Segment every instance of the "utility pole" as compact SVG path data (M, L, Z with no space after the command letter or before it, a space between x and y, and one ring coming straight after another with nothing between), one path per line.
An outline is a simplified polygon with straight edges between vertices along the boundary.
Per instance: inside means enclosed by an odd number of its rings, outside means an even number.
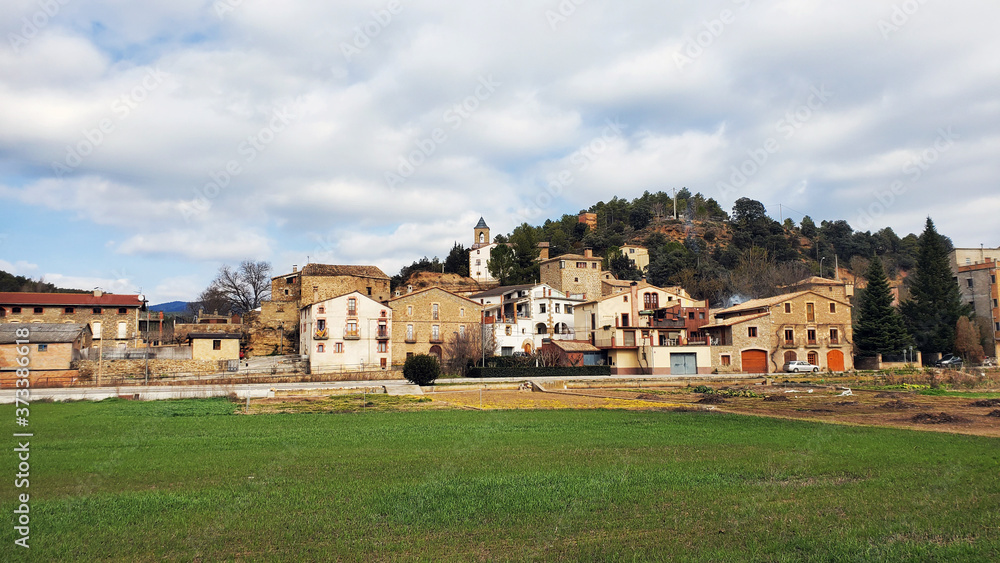
M677 215L677 192L676 188L672 188L673 194L673 216L674 220L677 220L678 216Z

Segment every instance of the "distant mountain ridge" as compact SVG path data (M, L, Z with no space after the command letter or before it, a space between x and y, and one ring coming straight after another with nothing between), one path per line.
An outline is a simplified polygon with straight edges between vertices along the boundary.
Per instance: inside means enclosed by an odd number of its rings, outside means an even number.
M155 312L173 313L180 312L184 312L187 310L188 302L180 301L173 301L171 302L163 303L155 305L151 305L149 308L150 311Z

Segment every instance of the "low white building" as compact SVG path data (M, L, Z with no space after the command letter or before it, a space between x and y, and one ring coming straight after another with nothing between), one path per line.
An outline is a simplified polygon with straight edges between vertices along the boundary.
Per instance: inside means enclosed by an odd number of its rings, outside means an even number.
M540 348L544 339L573 340L576 332L574 326L574 308L583 303L584 299L568 297L545 283L500 287L470 296L471 300L483 305L485 316L491 320L500 355L519 353L529 354Z
M391 365L392 309L356 291L351 293L302 307L300 311L300 353L309 358L311 371L365 371L377 369L388 369Z

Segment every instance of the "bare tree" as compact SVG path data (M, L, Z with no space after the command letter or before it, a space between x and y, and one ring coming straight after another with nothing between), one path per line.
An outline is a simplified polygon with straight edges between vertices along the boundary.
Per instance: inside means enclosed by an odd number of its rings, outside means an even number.
M223 265L219 270L215 278L207 291L215 290L225 297L234 312L247 313L259 307L262 301L267 300L270 296L270 278L271 266L269 262L261 261L256 262L247 260L242 262L236 270L228 265Z
M475 366L482 353L482 338L475 326L471 326L463 333L454 333L452 338L445 344L445 366L449 373L465 377L471 368Z
M543 347L537 350L535 354L539 366L544 367L559 367L561 353L552 347L547 348Z

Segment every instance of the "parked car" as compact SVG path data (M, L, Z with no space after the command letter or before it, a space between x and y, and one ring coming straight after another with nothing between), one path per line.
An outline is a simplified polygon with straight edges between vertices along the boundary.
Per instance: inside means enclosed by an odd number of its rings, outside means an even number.
M817 366L805 361L791 361L784 364L783 369L786 372L794 373L803 372L817 372L821 369Z
M996 367L996 362L995 358L989 357L985 358L984 359L982 365L984 367Z
M936 363L936 367L949 368L958 368L962 367L963 361L961 357L954 356L949 354L944 357Z

